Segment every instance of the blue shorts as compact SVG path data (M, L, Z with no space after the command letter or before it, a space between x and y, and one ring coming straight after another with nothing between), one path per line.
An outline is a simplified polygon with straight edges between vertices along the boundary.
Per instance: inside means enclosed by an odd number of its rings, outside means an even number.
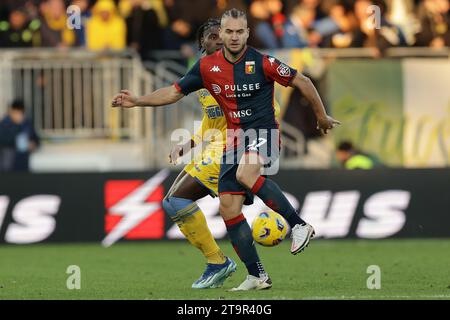
M244 186L237 181L236 175L240 160L244 154L249 153L257 154L263 162L265 171L274 169L274 164L278 164L280 149L279 129L262 129L246 133L244 137L239 137L238 143L234 147L230 147L223 153L221 163L218 187L219 194L240 194L245 196L244 204L249 205L253 203L253 194Z

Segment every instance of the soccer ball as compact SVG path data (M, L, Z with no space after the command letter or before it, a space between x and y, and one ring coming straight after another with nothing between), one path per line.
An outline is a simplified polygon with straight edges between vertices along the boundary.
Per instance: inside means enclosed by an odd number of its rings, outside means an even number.
M270 210L259 213L252 223L252 235L254 240L258 243L264 246L269 246L267 247L278 245L285 237L287 233L288 224L284 218L279 214L271 210Z

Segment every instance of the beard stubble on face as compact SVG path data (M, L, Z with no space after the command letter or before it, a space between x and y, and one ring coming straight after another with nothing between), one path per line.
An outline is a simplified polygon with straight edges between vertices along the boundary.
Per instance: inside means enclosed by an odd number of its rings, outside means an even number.
M241 52L242 53L246 46L246 43L243 43L240 48L234 50L224 44L223 47L232 58L236 58L240 56Z

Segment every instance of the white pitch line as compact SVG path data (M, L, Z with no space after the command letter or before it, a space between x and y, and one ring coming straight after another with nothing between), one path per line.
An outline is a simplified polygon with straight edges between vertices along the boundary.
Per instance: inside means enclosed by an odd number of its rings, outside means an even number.
M450 295L431 295L411 296L394 295L390 296L333 296L323 297L317 296L301 298L304 300L326 300L333 299L331 300L342 299L372 299L387 298L391 298L396 299L394 298L411 299L432 298L439 298L450 299Z

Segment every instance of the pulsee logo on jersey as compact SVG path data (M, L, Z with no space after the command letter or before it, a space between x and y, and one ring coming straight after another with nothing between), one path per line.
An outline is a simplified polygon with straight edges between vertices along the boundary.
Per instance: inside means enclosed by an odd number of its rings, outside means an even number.
M224 90L227 98L246 97L250 97L251 93L250 92L261 89L261 84L259 83L251 83L247 84L225 84L223 87ZM220 85L216 84L211 84L212 89L215 95L219 95L222 91L222 87Z
M252 91L259 90L261 86L260 87L260 83L252 83L248 84L231 84L233 85L226 84L224 87L225 91L239 92Z
M218 95L221 93L221 88L220 86L216 84L212 84L211 87L212 85L212 89L215 94Z

